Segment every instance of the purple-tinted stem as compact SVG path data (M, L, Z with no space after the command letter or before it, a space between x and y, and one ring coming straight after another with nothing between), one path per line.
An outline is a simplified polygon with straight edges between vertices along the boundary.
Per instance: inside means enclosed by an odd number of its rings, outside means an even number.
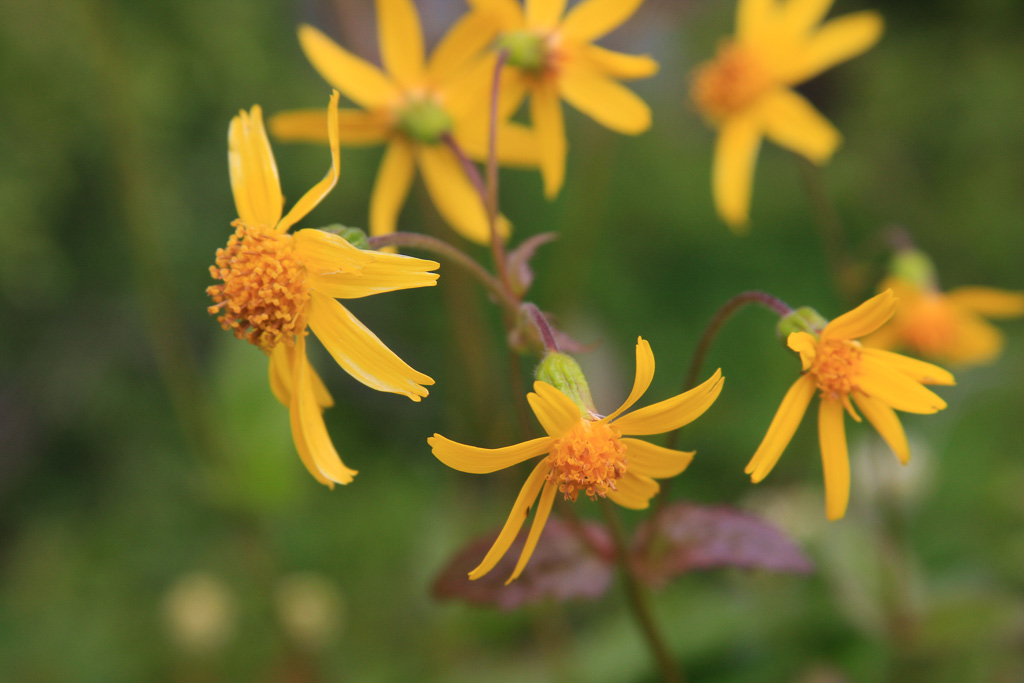
M490 229L491 250L499 280L508 292L512 290L508 276L504 244L497 227L499 215L498 187L499 181L497 151L498 121L498 110L501 74L508 55L507 51L503 50L497 54L494 70L491 95L488 146L486 195L482 196L487 210Z
M469 180L480 197L482 202L486 204L487 190L483 179L473 162L470 160L461 147L450 133L445 133L442 138L456 156Z
M558 352L559 350L553 331L542 311L534 304L530 302L526 302L521 305L521 310L527 314L540 334L542 340L546 351L551 352Z

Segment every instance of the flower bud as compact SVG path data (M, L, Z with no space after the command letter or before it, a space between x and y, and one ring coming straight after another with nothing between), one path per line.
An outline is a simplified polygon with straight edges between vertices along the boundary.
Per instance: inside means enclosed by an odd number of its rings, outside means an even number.
M924 290L937 289L937 276L934 264L930 257L921 250L913 249L903 249L895 252L890 262L889 269L891 275L914 285Z
M597 414L588 384L582 370L576 360L566 354L559 352L548 352L539 365L536 371L536 379L550 384L574 401L584 415L589 414Z
M437 144L453 127L453 122L451 117L441 105L430 99L423 99L410 102L400 113L398 125L401 130L414 140L426 144Z
M341 224L332 224L322 228L323 231L335 234L344 239L351 244L359 249L366 250L370 249L367 235L364 231L358 228L348 227Z
M545 66L547 50L545 44L544 37L531 31L513 31L503 35L497 42L497 49L507 52L507 63L511 66L517 67L526 71L540 71Z
M798 332L806 332L818 336L829 322L813 308L805 306L799 308L780 318L776 328L777 334L784 340L788 338L791 333Z

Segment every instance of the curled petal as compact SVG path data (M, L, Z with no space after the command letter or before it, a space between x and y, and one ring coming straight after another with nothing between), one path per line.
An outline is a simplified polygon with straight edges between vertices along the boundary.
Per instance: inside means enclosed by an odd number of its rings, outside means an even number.
M285 406L289 406L291 402L294 366L294 356L297 347L289 347L285 344L279 344L271 352L269 362L269 379L272 391L279 402ZM318 405L322 408L327 408L334 405L334 401L320 377L310 364L308 368L309 376Z
M331 96L328 108L328 124L327 128L331 157L331 166L324 178L312 188L306 192L278 224L276 230L280 232L285 232L315 208L336 184L339 175L340 161L338 122L338 106L339 94L336 89Z
M670 449L655 445L645 441L629 438L624 438L620 441L627 447L626 454L629 464L629 470L641 475L654 478L666 478L676 476L686 469L694 457L695 452L687 452Z
M489 473L503 469L548 452L554 443L553 438L545 437L498 449L489 449L470 446L455 442L439 434L427 439L434 455L447 466L457 470L469 473Z
M639 336L636 348L636 367L634 385L629 395L623 404L611 414L602 419L602 422L608 422L616 418L639 400L649 387L653 378L655 367L655 360L649 343Z
M765 436L751 460L745 468L745 473L750 474L753 483L757 483L764 479L773 468L784 450L792 438L815 392L816 384L812 375L804 374L793 384L784 397L771 423Z
M283 209L284 198L281 192L278 172L263 122L261 108L256 104L249 112L241 111L230 123L228 137L229 149L228 154L231 185L238 214L243 223L270 228L277 225Z
M520 576L535 550L540 537L551 511L554 499L558 491L558 485L553 481L548 481L544 487L537 505L536 513L522 551L512 574L506 581L506 586Z
M328 113L322 109L297 109L278 113L270 119L270 131L277 139L291 142L328 143ZM382 143L390 133L393 127L393 123L389 115L379 111L369 112L357 109L343 109L338 111L338 126L339 142L347 146L370 146Z
M677 396L637 410L617 419L613 424L625 435L646 435L668 432L690 423L699 417L712 405L719 395L724 384L720 368L707 380L697 387Z
M538 420L549 436L557 438L563 436L575 426L582 418L580 409L573 400L554 387L544 382L538 381L534 383L534 392L527 395L527 399Z
M852 310L832 320L825 328L822 333L822 339L855 339L866 335L876 330L892 317L898 302L891 290L886 290L861 304Z
M803 371L807 371L811 366L817 354L817 341L814 336L806 332L792 332L787 338L787 346L800 355Z

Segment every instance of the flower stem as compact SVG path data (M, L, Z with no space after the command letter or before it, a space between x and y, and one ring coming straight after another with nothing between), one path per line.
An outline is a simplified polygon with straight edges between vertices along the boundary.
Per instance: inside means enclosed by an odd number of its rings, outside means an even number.
M508 291L512 290L507 270L507 263L503 240L498 231L499 206L498 191L499 180L497 150L498 122L498 109L501 73L508 56L506 49L498 53L495 63L491 94L488 145L486 193L483 197L487 211L490 229L490 239L492 254L498 278L504 288Z
M528 316L538 332L544 345L546 352L558 352L559 350L554 333L549 323L543 313L536 305L531 302L526 302L521 305L520 310Z
M804 188L807 194L828 262L835 287L841 296L850 301L856 298L857 288L855 265L851 259L847 234L839 215L827 192L821 167L814 164L799 156L795 156Z
M599 498L599 504L616 548L617 560L620 566L630 607L646 638L661 671L663 680L667 683L681 683L683 678L654 620L645 588L640 582L630 559L630 555L622 525L612 505L604 498Z

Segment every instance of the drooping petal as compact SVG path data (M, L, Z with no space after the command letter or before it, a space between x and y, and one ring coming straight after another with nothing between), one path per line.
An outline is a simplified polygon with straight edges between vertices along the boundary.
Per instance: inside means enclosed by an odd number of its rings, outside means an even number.
M1011 318L1024 316L1024 292L1010 291L980 286L969 286L955 289L948 292L947 297L949 301L961 307L991 318Z
M856 339L874 331L891 318L896 309L898 300L894 296L891 290L886 290L861 304L852 310L834 319L826 326L821 335L821 339Z
M792 84L803 82L839 64L858 56L873 47L880 39L884 30L884 22L880 14L874 11L867 10L849 14L829 21L807 40L803 48L796 51L790 65L778 75L786 82Z
M649 343L639 336L635 351L636 359L636 367L634 385L629 395L623 404L616 410L601 420L603 422L610 422L627 410L640 399L649 387L654 375L655 367L655 360Z
M433 85L440 85L468 67L491 43L500 29L499 20L493 12L481 11L472 11L460 18L448 31L433 50L428 63L428 75Z
M554 387L544 382L538 381L534 383L534 393L527 394L527 399L531 408L547 434L552 437L557 438L562 437L574 427L582 418L580 409L573 400Z
M813 363L817 354L817 341L814 336L806 332L791 332L787 338L787 346L800 355L803 371L807 371Z
M719 395L724 384L720 368L707 380L695 388L674 397L637 410L617 419L613 424L622 433L628 435L648 435L668 432L690 423L701 415L712 405Z
M280 219L284 200L281 190L277 168L264 127L261 108L255 104L249 113L242 111L230 123L228 137L229 148L228 155L231 186L239 218L247 225L273 228Z
M795 152L820 165L829 160L842 141L842 134L802 96L792 90L780 88L765 96L758 109L762 118L766 137L780 146Z
M608 492L608 498L617 504L628 509L640 510L648 508L650 499L657 494L660 489L658 482L649 477L641 475L635 472L628 471L621 478L616 481L616 490Z
M629 470L637 474L654 478L665 478L675 476L685 470L695 455L695 451L687 452L661 447L642 440L630 438L622 438L621 443L626 446L626 454L629 464Z
M581 42L589 42L600 38L622 25L636 12L644 0L582 0L567 13L561 25L561 32L570 39Z
M519 493L511 512L505 524L494 543L478 566L468 574L470 580L478 579L486 574L500 561L516 538L529 513L529 509L540 493L551 467L546 459L539 462L527 479Z
M317 72L330 84L338 89L351 101L367 109L375 109L388 106L401 97L401 90L380 69L344 49L316 28L303 24L298 28L298 37L304 53Z
M382 143L389 135L393 127L391 117L382 111L365 111L357 109L343 109L338 111L338 130L340 143L349 146L372 146ZM292 142L328 143L328 113L323 109L297 109L278 113L270 119L270 131L277 139Z
M761 123L749 113L728 118L721 125L715 147L712 169L712 186L714 203L719 216L734 231L744 231L748 223L755 167L763 135Z
M956 385L955 378L950 372L938 366L900 354L876 348L862 348L862 354L873 358L923 384L946 385Z
M839 401L824 399L820 403L818 420L819 438L824 474L826 505L826 513L829 520L837 520L844 516L848 505L850 484L850 468L845 433L843 406Z
M769 427L765 436L751 460L745 468L745 473L750 474L753 483L757 483L764 479L773 468L784 450L791 440L802 419L816 388L816 383L812 375L804 374L793 384L784 397Z
M387 146L378 171L370 199L370 234L376 236L390 234L395 232L399 215L411 188L415 173L415 159L412 144L401 138L395 138Z
M459 471L470 473L489 473L503 469L548 452L554 443L554 438L544 437L502 448L490 449L470 446L455 442L439 434L434 434L428 441L434 455L444 464Z
M340 95L336 89L332 94L328 108L328 135L331 158L331 166L324 178L304 194L286 215L281 219L276 228L278 232L285 232L315 208L336 184L339 174L340 160L337 105Z
M341 367L355 379L376 390L401 394L417 402L429 393L422 385L431 385L435 382L429 377L412 369L393 352L374 334L337 301L314 290L310 294L308 321L310 327Z
M954 338L942 354L950 363L961 364L984 364L994 361L1000 354L1004 345L1004 337L1000 330L980 317L970 313L965 313L957 318Z
M480 196L468 179L462 166L452 150L442 145L418 145L416 151L416 156L428 191L436 208L449 225L468 239L479 244L490 244L490 230L487 214Z
M647 78L652 76L659 71L659 63L648 55L633 55L614 51L595 45L586 45L581 49L580 58L587 61L593 69L607 76L621 80L631 80Z
M636 94L616 81L595 70L581 66L564 70L559 81L560 92L565 101L603 126L620 133L631 135L637 135L649 129L651 124L651 114L649 106Z
M540 165L546 199L553 199L558 193L564 181L568 143L566 138L561 101L555 83L546 80L535 88L530 99L530 117L537 134L541 152Z
M525 0L525 22L531 28L552 28L558 23L564 12L567 0Z
M522 551L512 574L505 582L506 586L520 576L535 550L540 537L551 511L554 499L558 491L558 484L553 481L548 481L542 491L530 530Z
M759 37L774 26L774 21L778 15L778 9L777 0L738 0L736 21L737 29L737 36L741 39L750 39Z
M857 379L857 388L862 392L879 400L897 410L921 414L930 414L946 408L946 402L937 395L918 382L891 365L870 355L862 355L860 361L861 371Z
M425 76L424 50L422 30L418 13L412 0L376 0L378 35L382 63L386 71L404 86L408 87L422 84Z
M855 390L852 394L853 400L862 414L875 429L904 465L908 463L910 459L909 447L905 433L899 418L891 408L882 402Z
M290 405L292 395L295 347L289 347L285 344L278 344L270 354L269 364L269 379L272 391L279 402L286 407ZM327 408L334 405L333 399L314 368L310 365L308 369L310 381L314 391L318 405L322 408Z

